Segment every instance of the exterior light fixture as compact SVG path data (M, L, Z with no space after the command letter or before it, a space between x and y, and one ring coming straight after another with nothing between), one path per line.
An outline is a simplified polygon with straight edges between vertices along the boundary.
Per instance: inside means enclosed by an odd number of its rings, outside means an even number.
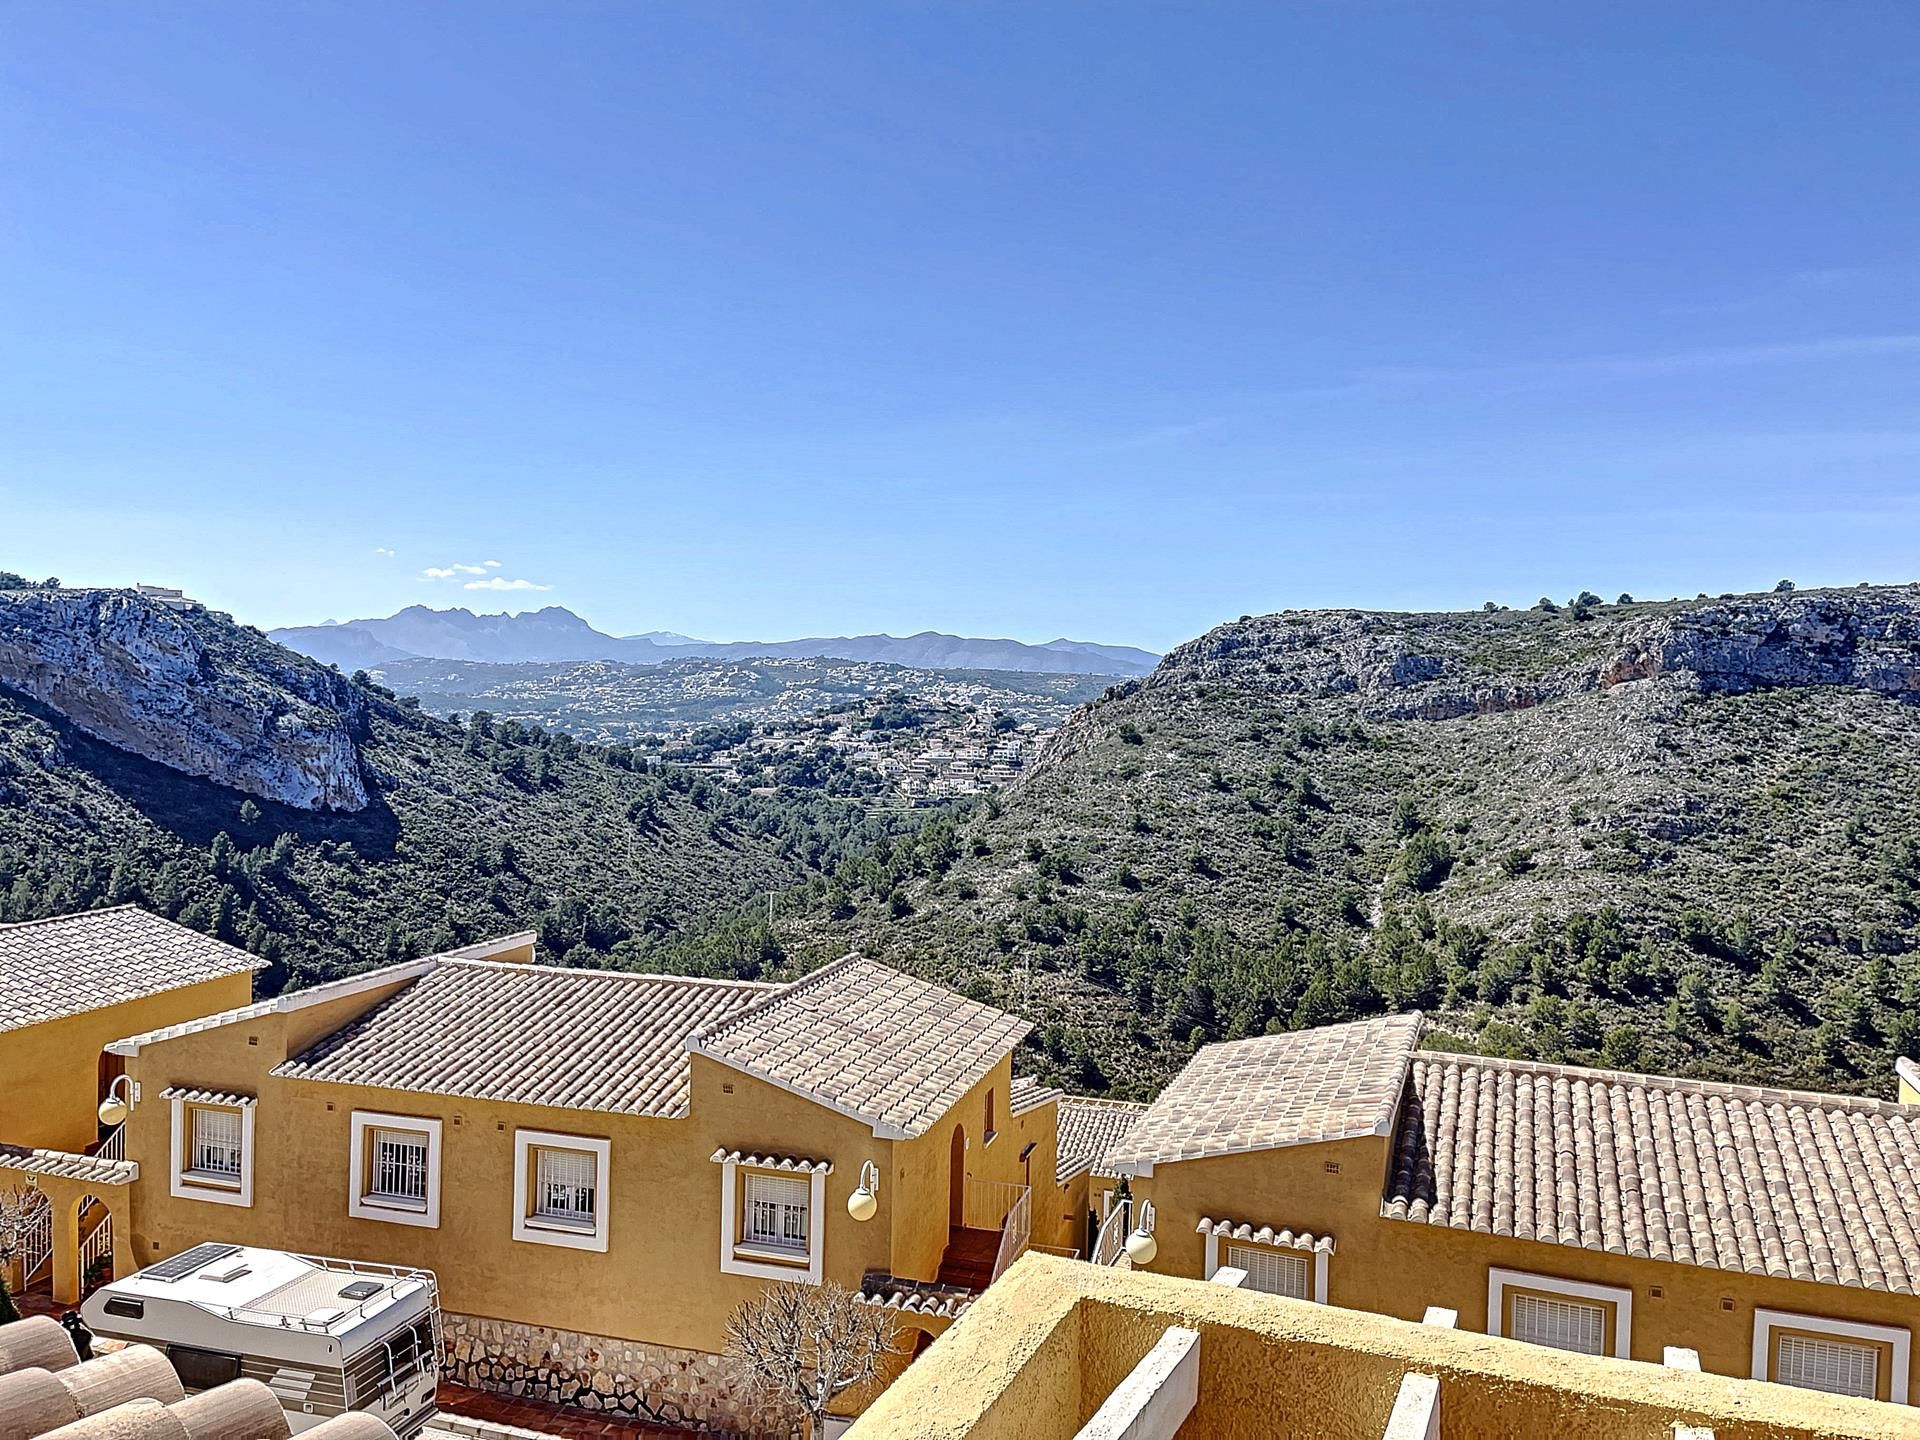
M1141 1206L1138 1225L1128 1237L1125 1243L1125 1252L1136 1267L1150 1265L1157 1256L1157 1242L1154 1237L1155 1219L1154 1208L1151 1201L1144 1201Z
M877 1211L877 1193L879 1186L879 1172L875 1163L868 1159L862 1166L858 1188L853 1191L847 1202L848 1213L857 1223L871 1220Z
M133 1083L127 1075L123 1074L115 1077L109 1086L107 1095L98 1108L98 1119L102 1125L110 1128L119 1126L129 1118L134 1098Z

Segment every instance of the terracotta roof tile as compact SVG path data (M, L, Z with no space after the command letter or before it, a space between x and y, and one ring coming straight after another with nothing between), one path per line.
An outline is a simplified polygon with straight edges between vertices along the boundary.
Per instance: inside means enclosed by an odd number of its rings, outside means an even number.
M1920 1108L1877 1101L1567 1067L1434 1054L1417 1057L1411 1067L1382 1214L1393 1218L1734 1271L1913 1294L1920 1290L1920 1219L1913 1206L1920 1179Z
M1059 1100L1056 1182L1063 1185L1085 1172L1102 1177L1114 1175L1106 1160L1110 1150L1128 1135L1148 1108L1145 1104L1067 1095Z
M123 906L34 921L0 925L0 1032L22 1028L210 980L259 970L266 963L242 950L134 906Z
M1252 1222L1202 1217L1196 1226L1196 1233L1309 1252L1335 1253L1336 1243L1332 1236L1263 1225L1255 1226Z
M104 1185L126 1185L139 1178L138 1162L103 1158L68 1152L0 1144L0 1170L32 1175L69 1179Z
M687 1043L692 1050L868 1122L877 1131L903 1138L922 1134L1020 1042L1032 1027L1028 1021L860 956L850 954L706 1028Z
M1008 1110L1011 1115L1021 1115L1062 1098L1063 1092L1040 1084L1033 1076L1013 1076L1008 1095Z
M671 1117L686 1114L689 1100L688 1037L700 1027L754 1004L779 988L766 985L472 960L445 961L358 1019L272 1070L275 1076L584 1110Z
M952 1318L961 1316L979 1296L978 1292L963 1287L932 1282L907 1280L880 1272L869 1272L863 1279L859 1297L866 1303L881 1308Z
M1129 1174L1157 1163L1387 1133L1423 1019L1417 1012L1204 1046L1106 1156L1107 1165Z

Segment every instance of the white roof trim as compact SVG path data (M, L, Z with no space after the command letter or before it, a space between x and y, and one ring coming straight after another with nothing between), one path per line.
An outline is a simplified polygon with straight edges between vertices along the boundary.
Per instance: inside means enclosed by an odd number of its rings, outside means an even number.
M728 1150L723 1147L715 1151L710 1157L711 1163L744 1165L750 1168L829 1174L833 1169L833 1161L808 1158L749 1153L738 1150Z
M160 1098L171 1101L178 1100L190 1103L235 1108L244 1108L256 1105L256 1097L243 1094L202 1090L179 1086L170 1086L160 1091Z
M1895 1063L1897 1077L1920 1092L1920 1060L1904 1057L1897 1057Z
M1251 1222L1203 1217L1196 1226L1196 1233L1269 1246L1318 1253L1332 1254L1335 1250L1335 1238L1329 1235L1269 1226L1254 1226Z
M284 994L272 1000L255 1003L113 1041L104 1047L108 1052L125 1057L137 1056L144 1045L158 1043L187 1035L276 1014L286 1014L390 984L420 978L445 963L488 960L491 956L535 942L536 932L524 931L380 968Z

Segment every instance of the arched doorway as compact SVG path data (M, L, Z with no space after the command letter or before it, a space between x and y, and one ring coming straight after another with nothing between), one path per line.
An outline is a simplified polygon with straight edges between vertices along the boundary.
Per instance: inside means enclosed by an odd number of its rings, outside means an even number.
M963 1125L956 1125L951 1138L950 1173L950 1228L961 1228L966 1220L964 1207L966 1175L965 1169L966 1135Z

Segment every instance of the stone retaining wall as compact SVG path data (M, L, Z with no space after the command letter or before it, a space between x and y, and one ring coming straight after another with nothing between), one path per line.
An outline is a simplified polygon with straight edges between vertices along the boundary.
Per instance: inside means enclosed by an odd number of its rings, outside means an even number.
M585 1411L754 1440L800 1440L802 1433L780 1412L754 1401L736 1362L714 1354L447 1312L443 1317L446 1351L446 1379L475 1389L576 1407Z

